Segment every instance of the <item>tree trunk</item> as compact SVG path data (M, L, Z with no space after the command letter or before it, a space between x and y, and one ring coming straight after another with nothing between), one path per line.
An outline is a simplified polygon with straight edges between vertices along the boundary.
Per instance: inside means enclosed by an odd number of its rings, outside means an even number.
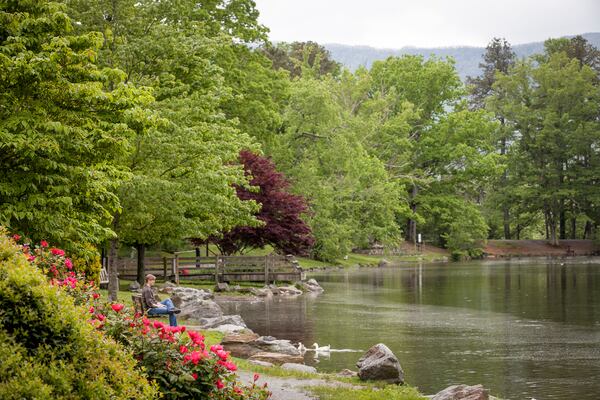
M510 225L509 212L509 208L505 205L503 208L504 238L508 240L512 239L511 238Z
M503 204L503 217L504 233L504 237L507 241L511 239L510 224L510 216L509 209L508 205ZM505 169L502 176L501 181L501 186L504 191L507 186L508 175L508 171L509 170ZM506 138L502 138L501 143L501 147L500 152L502 156L506 155L507 149ZM501 118L500 120L503 130L504 124L504 118ZM504 203L508 200L505 197Z
M559 225L560 239L562 240L566 239L566 214L564 210L564 201L561 201L561 209L559 215Z
M140 285L144 285L145 281L145 267L144 263L145 251L145 245L143 244L138 244L140 243L136 244L137 254L137 280Z
M417 236L417 225L416 220L412 218L408 220L407 227L406 240L412 243L416 246ZM416 215L417 210L417 206L415 200L418 193L418 187L414 184L412 190L410 194L410 204L413 215Z
M572 216L574 217L571 217L571 230L570 235L571 239L577 239L577 234L576 217Z
M583 239L591 239L592 224L591 221L586 221L585 227L584 228Z
M108 260L108 275L109 279L108 286L108 295L109 301L113 302L118 300L119 282L118 275L117 260L118 238L114 238L110 240L110 246ZM120 213L118 213L114 216L112 227L114 232L117 232L120 217Z
M196 262L196 267L199 268L200 268L200 265L198 260L201 255L200 248L198 247L195 248Z

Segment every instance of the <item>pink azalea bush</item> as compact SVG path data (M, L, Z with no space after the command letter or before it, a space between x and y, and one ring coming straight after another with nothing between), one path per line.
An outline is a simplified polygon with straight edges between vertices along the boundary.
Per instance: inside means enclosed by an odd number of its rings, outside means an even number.
M88 315L88 321L98 332L119 342L131 351L139 366L149 379L157 384L164 397L169 399L188 398L206 398L220 400L260 400L269 398L270 393L265 386L260 387L253 383L249 386L240 384L235 373L237 367L232 361L229 354L219 344L207 348L202 335L198 332L187 330L185 326L171 327L159 321L150 321L146 317L119 303L106 304L101 302L97 289L93 282L87 282L84 274L74 270L72 262L60 248L49 248L48 242L42 241L38 246L27 243L20 244L22 251L27 257L31 265L40 269L47 277L50 283L71 295L75 300L76 304L83 305ZM18 235L14 235L12 240L19 242L22 238Z

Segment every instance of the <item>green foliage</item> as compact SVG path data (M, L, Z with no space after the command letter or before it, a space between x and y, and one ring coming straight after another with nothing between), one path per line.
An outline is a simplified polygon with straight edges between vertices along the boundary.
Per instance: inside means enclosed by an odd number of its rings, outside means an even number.
M3 361L0 370L0 397L4 399L43 398L67 399L78 398L110 399L119 398L152 399L157 395L156 389L135 369L135 362L128 353L115 343L104 338L87 321L87 310L74 304L72 297L55 287L49 285L40 271L30 265L15 243L2 232L0 239L0 356Z
M98 243L112 234L105 224L119 205L114 189L126 175L126 169L116 163L115 159L127 153L134 132L128 124L137 107L142 107L151 100L149 93L125 82L123 73L115 69L97 67L96 58L103 39L96 32L74 37L71 22L58 2L3 2L0 6L0 150L0 222L38 241L45 238L73 250L77 243Z

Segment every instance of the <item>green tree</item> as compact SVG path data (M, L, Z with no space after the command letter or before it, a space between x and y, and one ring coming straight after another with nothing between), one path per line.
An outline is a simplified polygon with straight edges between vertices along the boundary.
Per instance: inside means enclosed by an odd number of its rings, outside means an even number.
M267 56L272 61L272 65L275 70L285 70L289 72L292 79L303 75L303 68L307 67L314 70L317 77L328 75L338 76L342 69L340 64L331 58L329 51L324 47L315 42L310 41L306 42L296 42L290 43L281 42L275 45L268 43L264 45L260 48L261 52Z
M147 91L139 89L125 80L125 75L120 70L97 66L97 56L102 43L102 35L92 32L74 36L71 21L59 3L43 2L4 2L0 4L0 204L0 222L36 240L45 239L75 251L82 242L98 243L113 234L107 223L120 204L115 189L128 171L118 160L128 153L134 132L132 126L145 117L139 111L153 99Z
M113 227L122 242L135 245L138 249L138 280L142 281L144 273L143 257L146 246L193 237L202 238L228 230L239 224L250 224L256 207L255 203L239 201L235 193L234 184L245 185L246 179L237 158L241 149L253 146L249 137L238 130L232 116L225 113L227 106L233 109L234 89L228 86L224 70L217 63L221 55L231 53L234 40L250 41L259 38L265 33L255 20L255 14L249 7L254 3L245 1L219 2L199 8L195 2L121 1L99 2L92 8L85 2L72 2L72 12L80 23L80 30L102 30L107 46L99 61L120 66L127 72L127 80L152 87L156 98L151 108L157 117L154 125L138 126L134 152L124 162L135 176L119 188L123 209L114 214ZM116 257L117 240L111 243L111 260ZM240 26L231 25L236 19Z
M515 55L509 43L504 39L494 38L488 45L483 56L484 62L479 64L482 74L477 77L467 77L467 83L470 93L470 104L473 109L486 109L486 100L495 93L493 87L497 73L507 74L514 65L515 61ZM510 209L512 201L510 194L510 187L508 173L509 170L505 169L498 182L494 182L495 188L492 199L486 199L486 203L493 203L492 207L501 206L502 212L503 235L504 239L511 239L510 218ZM505 117L500 114L496 114L496 118L499 122L499 126L495 135L496 145L500 154L504 156L507 154L509 145L512 139L510 130L505 128Z
M542 211L546 227L546 237L556 246L561 235L561 225L566 208L587 203L594 210L598 198L594 188L598 174L598 156L596 147L600 132L597 118L599 95L595 71L575 59L571 59L562 51L540 58L536 64L532 60L518 63L511 75L500 75L495 86L497 94L491 100L491 104L506 116L508 125L519 138L510 162L514 167L514 173L519 185L518 190L521 200L529 211ZM576 211L589 213L589 209Z

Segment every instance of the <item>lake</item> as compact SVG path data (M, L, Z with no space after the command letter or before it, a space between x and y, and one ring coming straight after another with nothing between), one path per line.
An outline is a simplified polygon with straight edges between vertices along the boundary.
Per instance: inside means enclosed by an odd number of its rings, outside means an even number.
M382 268L362 268L308 274L320 282L326 293L256 302L228 304L224 306L226 313L239 313L254 332L311 345L315 342L337 349L350 349L358 352L332 352L330 357L313 358L312 353L307 353L306 362L321 371L338 371L344 368L356 370L355 363L368 348L380 342L386 344L398 357L405 372L406 382L431 395L452 384L483 384L493 395L508 399L598 399L600 395L600 261L592 259L575 261L522 260L507 262L483 262L407 265Z

